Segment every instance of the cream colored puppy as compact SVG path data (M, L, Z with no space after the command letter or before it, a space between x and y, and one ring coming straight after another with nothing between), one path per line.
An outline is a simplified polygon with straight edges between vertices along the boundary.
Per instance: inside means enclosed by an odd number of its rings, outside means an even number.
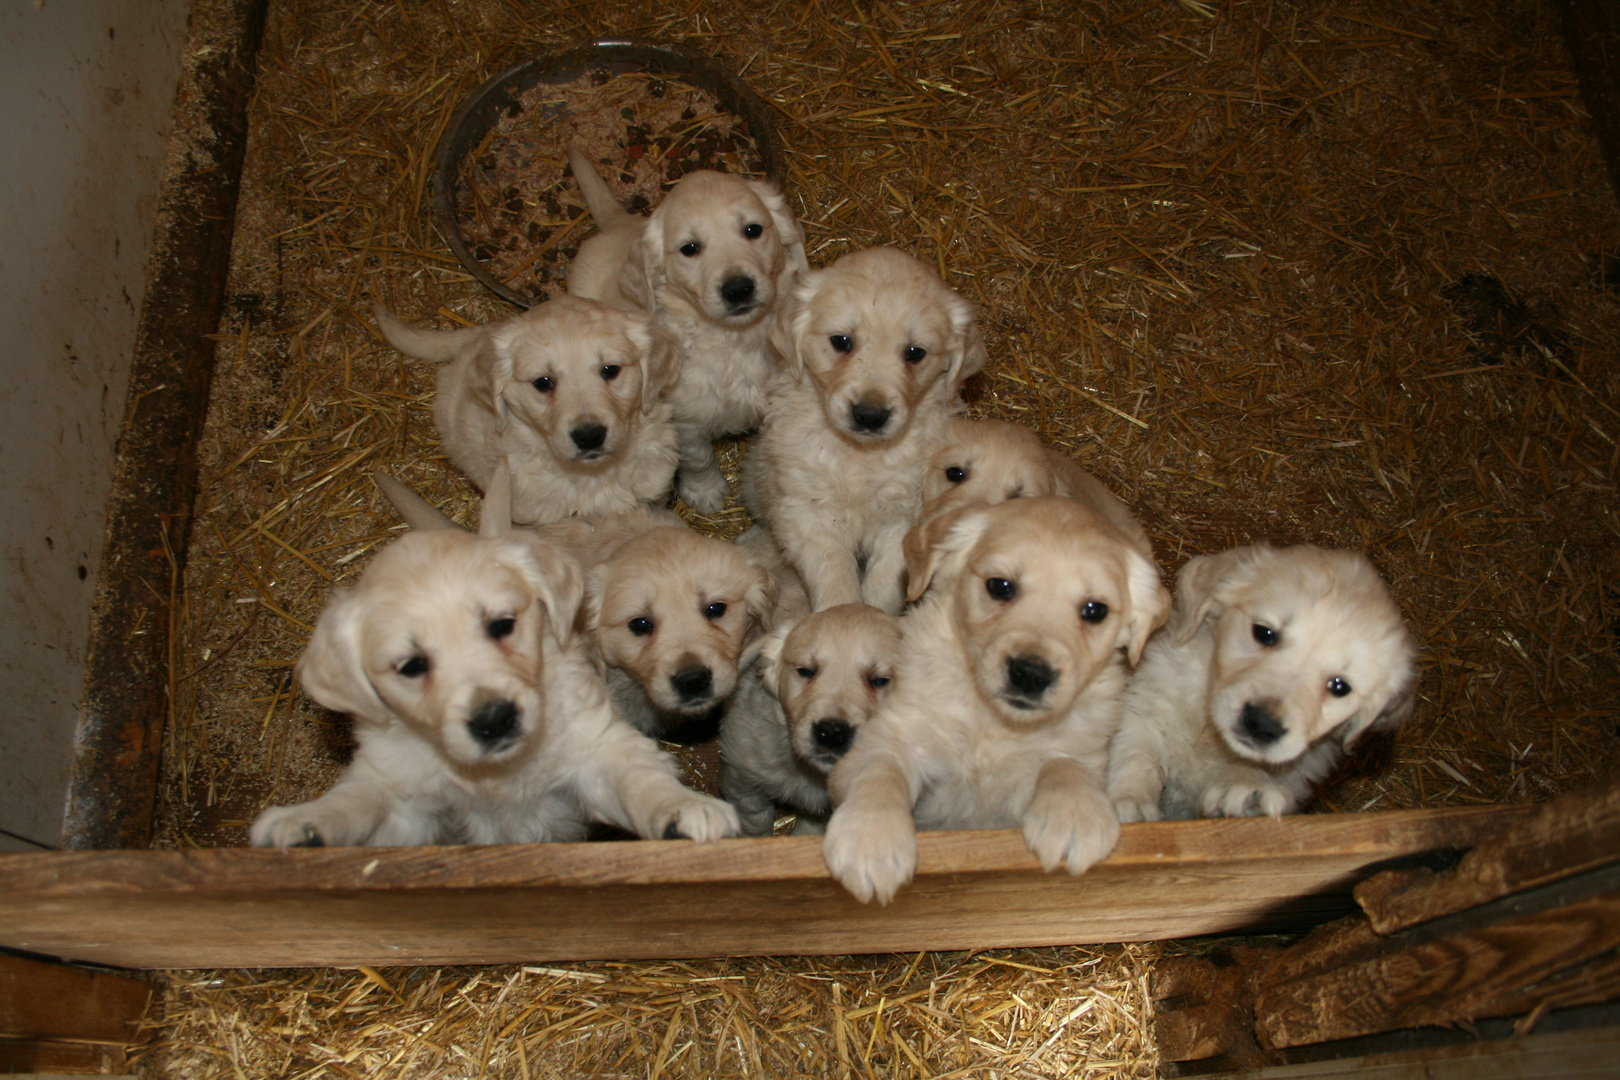
M579 554L586 566L583 618L618 709L633 726L657 738L690 743L711 740L738 687L739 668L745 645L763 632L775 594L773 578L741 547L693 532L668 512L639 512L592 522L564 522L542 531Z
M895 687L829 778L834 805L822 851L830 871L860 900L886 903L916 869L915 829L1022 828L1028 846L1048 871L1062 864L1076 875L1111 851L1119 830L1114 810L1103 788L1108 741L1116 726L1127 671L1167 612L1169 599L1155 568L1106 518L1073 499L1034 498L960 509L917 526L924 542L906 545L919 557L910 567L910 594L922 600L901 622L903 637Z
M679 835L705 841L736 834L737 818L730 806L681 786L673 760L614 714L606 689L571 629L582 593L579 567L558 549L527 535L477 536L448 527L403 535L378 555L355 588L336 591L296 668L306 692L323 706L353 715L357 752L332 789L312 802L266 809L250 829L255 846L401 845L581 840L591 821L607 822L648 838Z
M588 158L571 150L570 164L600 231L582 245L569 271L569 292L649 315L675 342L680 377L667 394L680 440L679 493L687 504L705 515L719 511L730 491L712 449L713 439L755 429L764 415L767 385L776 368L766 344L769 324L778 300L798 274L808 272L802 230L782 195L771 183L710 171L691 172L674 185L648 219L625 212Z
M1080 500L1109 519L1148 559L1154 558L1151 543L1135 515L1101 481L1066 456L1046 446L1031 429L1001 420L952 417L947 423L946 442L930 462L923 482L921 521L973 503L992 504L1020 497L1060 496Z
M1415 648L1402 617L1377 571L1361 554L1306 545L1278 549L1262 544L1191 559L1179 573L1174 613L1166 630L1152 640L1125 696L1124 718L1110 750L1109 789L1121 821L1156 820L1162 817L1280 815L1294 811L1338 764L1344 751L1367 731L1398 727L1411 713L1416 679Z
M524 524L541 524L577 514L612 513L663 500L670 489L677 460L676 433L660 394L676 374L669 345L645 317L576 297L560 296L506 320L486 326L444 331L412 329L378 306L373 309L382 332L392 346L409 357L446 364L439 373L433 416L447 455L481 489L487 490L499 458L511 463L513 519Z
M961 382L982 367L986 357L971 305L945 285L931 268L901 251L879 247L846 255L831 267L805 276L774 323L773 340L785 361L785 371L773 382L766 420L745 461L742 496L752 516L768 524L788 560L802 577L815 610L861 601L896 614L903 604L903 539L918 514L924 468L944 443L947 418L958 408Z
M862 727L891 690L900 642L900 619L866 605L854 604L828 609L777 627L760 642L753 676L723 720L720 735L720 786L722 796L738 809L744 835L770 835L779 805L797 813L794 834L821 833L831 806L826 787L827 774L848 751Z

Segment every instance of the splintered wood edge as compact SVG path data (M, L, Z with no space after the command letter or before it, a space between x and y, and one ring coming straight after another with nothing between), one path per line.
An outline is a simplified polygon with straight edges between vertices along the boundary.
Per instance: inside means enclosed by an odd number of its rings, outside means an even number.
M550 888L789 881L827 878L818 836L731 839L712 844L671 841L406 848L212 849L0 854L0 899L33 896L59 898L107 893L266 893L318 890L407 891L454 889L545 887ZM1123 827L1115 852L1095 868L1122 871L1190 865L1232 866L1281 860L1375 862L1449 849L1466 849L1535 811L1530 805L1132 824ZM916 879L1039 870L1017 830L920 833Z
M1356 888L1354 895L1378 934L1386 935L1520 891L1588 871L1620 859L1620 773L1604 783L1563 795L1474 847L1452 871L1437 875L1395 871L1373 877Z

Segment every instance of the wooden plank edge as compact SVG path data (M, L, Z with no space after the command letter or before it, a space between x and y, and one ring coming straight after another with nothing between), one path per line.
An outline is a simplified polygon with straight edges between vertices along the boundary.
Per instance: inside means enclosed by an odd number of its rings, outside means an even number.
M1041 871L1015 830L920 835L920 873L888 907L859 904L827 875L816 837L737 840L708 845L673 842L480 848L65 853L0 858L0 943L41 953L136 968L390 965L904 952L1140 941L1209 934L1302 929L1350 910L1349 887L1377 865L1471 845L1523 812L1506 808L1128 825L1115 855L1079 877Z
M1559 797L1473 848L1456 867L1439 875L1422 870L1391 872L1374 876L1356 887L1355 896L1377 934L1386 935L1512 894L1620 861L1620 776L1619 772L1606 781Z
M0 853L0 897L30 895L57 897L138 890L144 892L233 892L246 888L267 893L329 889L371 891L754 882L827 878L819 837L734 838L713 844L667 841L399 848L225 849ZM1099 867L1118 868L1198 863L1231 864L1280 859L1359 859L1366 864L1470 847L1534 811L1531 806L1511 806L1145 823L1123 826L1118 847ZM1038 869L1018 830L927 832L918 835L918 878Z
M95 971L8 954L0 954L0 1037L16 1040L37 1040L99 1043L123 1046L145 1041L139 1025L149 1009L156 988L150 981L102 971Z

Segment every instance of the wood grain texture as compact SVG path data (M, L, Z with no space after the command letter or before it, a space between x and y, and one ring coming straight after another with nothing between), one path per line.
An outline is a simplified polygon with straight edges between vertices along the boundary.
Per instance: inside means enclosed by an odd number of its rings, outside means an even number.
M1441 850L1466 848L1528 814L1528 807L1487 808L1127 825L1114 855L1081 877L1041 873L1016 830L921 834L917 878L886 908L857 904L826 874L816 837L741 839L710 845L670 842L391 849L117 851L0 855L0 945L138 968L509 962L521 960L831 954L1146 940L1253 929L1301 928L1345 912L1351 886L1379 864Z
M58 1075L67 1074L86 1074L101 1075L104 1080L112 1080L113 1074L124 1074L126 1059L123 1048L108 1045L0 1038L0 1074Z
M1375 876L1355 888L1355 897L1378 934L1388 934L1505 896L1620 861L1620 778L1619 774L1603 784L1572 793L1539 807L1534 814L1473 848L1454 869L1438 875L1424 870L1399 870Z
M123 1045L139 1041L138 1024L150 1004L154 987L149 982L108 973L90 971L0 953L0 1037L42 1040L66 1040Z
M1609 894L1374 956L1346 966L1267 986L1255 1003L1256 1025L1262 1044L1272 1048L1303 1045L1400 1029L1506 1015L1537 1001L1536 984L1620 947L1620 894Z

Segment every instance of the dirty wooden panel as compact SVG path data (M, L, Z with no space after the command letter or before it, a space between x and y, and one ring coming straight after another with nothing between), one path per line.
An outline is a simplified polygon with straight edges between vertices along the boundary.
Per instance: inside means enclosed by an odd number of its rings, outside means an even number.
M744 838L707 845L659 841L447 848L258 850L233 849L0 855L0 944L61 956L139 967L266 966L325 964L487 963L517 960L875 952L1149 940L1259 928L1299 928L1345 911L1353 883L1380 863L1471 845L1522 816L1527 808L1510 807L1127 825L1115 854L1080 878L1041 872L1016 831L922 833L917 878L888 908L858 904L826 874L817 837Z

